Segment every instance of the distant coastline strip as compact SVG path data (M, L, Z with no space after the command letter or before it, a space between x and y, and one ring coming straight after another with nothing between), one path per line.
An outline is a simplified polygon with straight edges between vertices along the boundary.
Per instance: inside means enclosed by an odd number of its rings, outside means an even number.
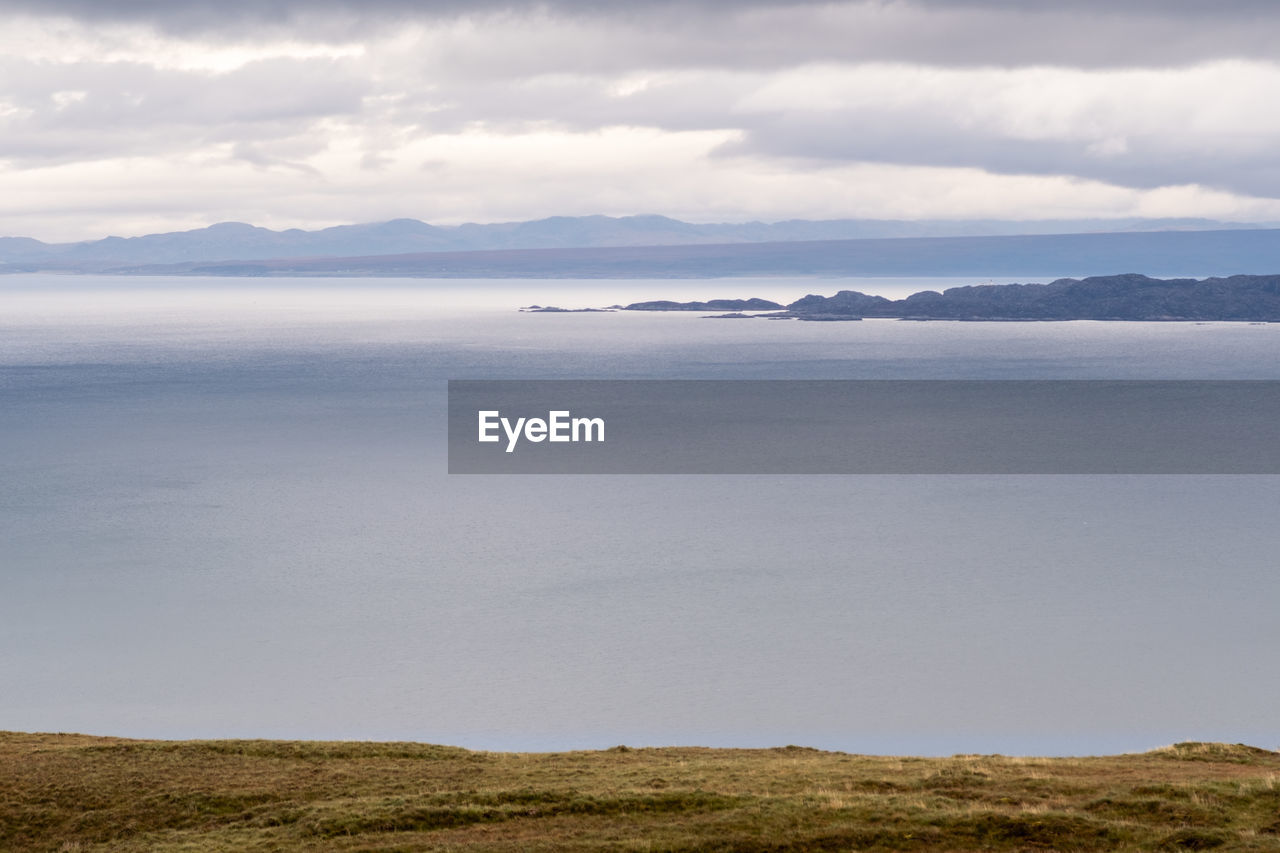
M789 319L821 321L887 318L910 320L954 320L1049 321L1082 320L1280 322L1280 275L1238 275L1227 278L1189 279L1157 279L1136 273L1075 279L1063 278L1044 284L985 284L950 288L942 292L924 291L896 300L845 289L827 298L813 293L786 305L758 298L680 302L661 300L639 302L620 307L629 311L729 311L715 318L762 319ZM559 308L536 308L540 311L566 311Z

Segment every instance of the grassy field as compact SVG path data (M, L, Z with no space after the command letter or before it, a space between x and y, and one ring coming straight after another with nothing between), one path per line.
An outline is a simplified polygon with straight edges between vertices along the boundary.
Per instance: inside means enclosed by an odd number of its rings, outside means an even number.
M1185 743L1143 754L1092 758L1019 758L971 755L939 759L860 756L792 747L765 750L631 749L545 754L493 753L411 743L239 741L143 741L60 734L0 733L0 851L276 851L557 850L680 851L1001 850L1280 850L1280 753L1239 745Z

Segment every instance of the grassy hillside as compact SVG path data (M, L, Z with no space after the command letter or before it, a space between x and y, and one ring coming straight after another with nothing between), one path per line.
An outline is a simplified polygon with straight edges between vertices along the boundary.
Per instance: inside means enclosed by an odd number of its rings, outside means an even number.
M869 757L790 747L767 750L629 749L551 754L486 753L424 744L245 741L160 742L68 735L0 733L0 851L374 851L453 850L780 851L897 850L1280 850L1280 754L1241 745L1187 743L1139 755L1075 759L960 756L945 759Z

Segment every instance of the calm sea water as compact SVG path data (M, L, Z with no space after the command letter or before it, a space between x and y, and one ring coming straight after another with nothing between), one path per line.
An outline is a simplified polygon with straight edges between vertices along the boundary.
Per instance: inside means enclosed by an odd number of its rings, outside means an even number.
M1187 738L1280 745L1274 714L1280 691L1268 658L1280 642L1278 477L448 477L443 440L445 380L461 378L1280 378L1280 326L1239 324L710 322L694 314L517 314L519 304L602 305L648 298L794 297L846 288L895 294L973 281L758 280L699 282L457 282L6 277L0 289L0 728L160 737L406 738L482 748L545 749L674 744L753 746L794 743L860 752L1093 753L1144 749Z

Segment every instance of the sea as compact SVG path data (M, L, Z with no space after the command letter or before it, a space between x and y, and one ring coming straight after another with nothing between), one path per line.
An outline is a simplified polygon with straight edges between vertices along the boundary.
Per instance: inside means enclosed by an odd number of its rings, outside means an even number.
M38 275L0 276L0 729L159 738L263 738L428 741L485 750L537 751L673 745L744 747L798 745L857 753L1078 755L1141 751L1187 739L1280 746L1273 650L1280 647L1280 476L449 475L444 440L448 379L1280 379L1280 323L712 321L694 313L526 313L521 306L601 307L648 299L770 298L780 302L847 289L898 296L982 279L495 280L136 278Z

